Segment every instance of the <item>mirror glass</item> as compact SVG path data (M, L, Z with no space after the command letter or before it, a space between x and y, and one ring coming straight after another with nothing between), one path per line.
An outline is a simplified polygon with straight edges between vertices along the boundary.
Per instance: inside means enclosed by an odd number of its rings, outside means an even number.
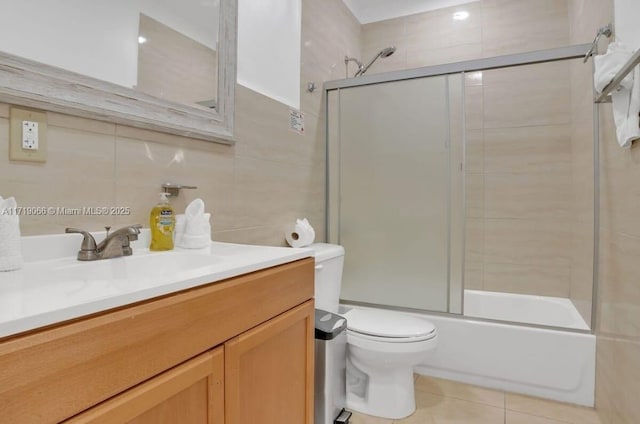
M41 109L227 144L233 144L235 84L236 80L236 40L237 0L0 0L0 102Z
M0 15L0 51L22 57L115 84L170 101L201 108L215 108L217 103L219 22L220 8L219 0L0 0L2 11Z

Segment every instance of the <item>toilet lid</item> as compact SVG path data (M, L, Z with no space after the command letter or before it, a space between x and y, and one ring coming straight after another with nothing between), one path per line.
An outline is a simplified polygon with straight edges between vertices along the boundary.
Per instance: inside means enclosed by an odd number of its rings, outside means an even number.
M422 337L430 334L435 331L435 327L430 321L400 312L382 310L366 309L352 309L343 315L347 320L347 328L352 331L363 334L382 337L393 338L411 338Z

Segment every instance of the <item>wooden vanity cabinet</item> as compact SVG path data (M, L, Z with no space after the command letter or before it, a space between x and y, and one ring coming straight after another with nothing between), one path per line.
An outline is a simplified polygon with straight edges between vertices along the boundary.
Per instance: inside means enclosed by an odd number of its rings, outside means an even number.
M222 346L190 360L156 377L106 401L64 422L70 424L90 423L135 424L167 424L171 423L224 424L224 352Z
M313 355L314 351L313 258L301 260L163 297L50 328L0 340L0 423L44 423L229 424L313 423Z

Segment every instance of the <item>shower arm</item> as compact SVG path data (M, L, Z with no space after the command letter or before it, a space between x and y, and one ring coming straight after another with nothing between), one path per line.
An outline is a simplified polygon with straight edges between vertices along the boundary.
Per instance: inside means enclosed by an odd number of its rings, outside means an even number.
M364 65L358 59L345 56L344 63L345 61L346 74L346 78L349 78L348 66L350 61L351 61L355 62L358 67L357 73L353 76L357 76L360 71L364 68Z
M365 66L360 66L354 77L362 76L373 64L376 60L380 58L384 52L385 51L381 51Z

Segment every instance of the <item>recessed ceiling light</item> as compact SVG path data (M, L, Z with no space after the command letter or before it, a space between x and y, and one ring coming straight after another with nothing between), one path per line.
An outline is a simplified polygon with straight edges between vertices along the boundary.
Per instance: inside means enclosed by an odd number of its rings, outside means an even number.
M465 11L458 11L460 12L455 12L453 15L453 19L456 20L465 20L470 16L469 12Z
M147 40L146 37L145 37L141 35L138 38L138 42L139 44L143 44L148 41Z

